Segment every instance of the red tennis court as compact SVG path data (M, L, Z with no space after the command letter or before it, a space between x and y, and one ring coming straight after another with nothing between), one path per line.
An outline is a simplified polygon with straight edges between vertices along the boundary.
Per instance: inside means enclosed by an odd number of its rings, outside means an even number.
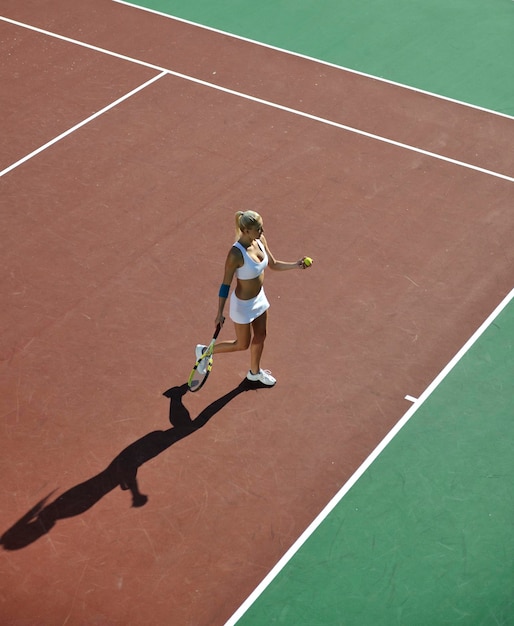
M3 235L1 410L1 612L3 624L223 624L410 405L404 395L418 395L512 286L512 200L514 128L510 119L456 104L102 0L70 8L60 0L40 3L5 1L0 25L7 81L0 156ZM249 207L263 214L268 241L277 257L294 260L306 253L316 259L312 271L267 275L266 290L272 306L264 362L279 380L276 388L253 390L240 385L248 366L248 354L219 356L207 385L197 394L185 394L184 385L194 360L194 345L211 337L224 261L233 237L233 212ZM221 337L233 335L228 323Z

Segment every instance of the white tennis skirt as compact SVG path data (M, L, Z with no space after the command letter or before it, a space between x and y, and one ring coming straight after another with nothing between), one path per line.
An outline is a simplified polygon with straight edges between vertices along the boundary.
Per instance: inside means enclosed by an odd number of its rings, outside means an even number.
M259 293L255 298L247 300L241 300L232 292L230 300L230 317L233 322L240 324L249 324L266 311L270 306L269 302L267 299L263 288L262 287Z

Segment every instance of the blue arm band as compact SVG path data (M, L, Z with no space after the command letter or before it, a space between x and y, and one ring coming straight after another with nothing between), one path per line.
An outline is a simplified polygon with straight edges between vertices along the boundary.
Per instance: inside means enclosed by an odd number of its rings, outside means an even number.
M226 298L228 297L229 293L230 285L226 284L221 284L219 291L219 297Z

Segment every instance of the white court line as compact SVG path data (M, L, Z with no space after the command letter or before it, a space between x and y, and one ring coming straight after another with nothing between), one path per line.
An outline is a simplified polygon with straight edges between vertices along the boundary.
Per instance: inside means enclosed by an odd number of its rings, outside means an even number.
M514 295L514 289L504 300L418 399L402 418L352 476L318 516L284 555L254 591L227 622L225 626L233 626L260 595L345 495L409 420L417 410L505 307ZM0 16L0 20L77 45L157 70L161 73L145 83L32 153L0 173L0 177L15 167L118 104L165 75L170 74L183 79L269 106L393 145L467 168L514 182L514 178L468 164L397 142L328 120L228 89L139 60L63 36ZM368 77L385 82L392 82L376 77ZM433 94L428 94L446 100L450 99ZM487 111L493 114L503 115L493 111ZM318 59L311 59L320 63ZM346 70L359 74L353 70ZM408 89L412 88L399 85ZM468 105L454 101L459 104Z
M0 20L52 37L108 55L140 65L161 71L182 79L225 93L254 102L301 117L346 131L425 156L497 178L514 182L514 177L509 176L425 150L371 133L298 110L227 88L168 69L164 68L79 41L0 16ZM27 155L26 160L32 155Z
M48 142L0 172L0 177L1 177L22 164L61 140L106 112L145 88L154 82L167 75L167 72L161 72L159 75L155 76L149 80L90 116Z
M126 0L111 0L114 2L163 17L177 21L242 41L250 43L254 45L273 50L292 56L300 58L360 76L381 82L435 98L453 103L459 105L514 120L514 116L504 113L462 101L401 83L343 66L289 50L268 44L229 32L205 25L149 8L134 4Z
M36 32L57 39L95 51L140 65L160 71L167 71L166 69L159 66L118 53L113 52L103 48L62 35L49 31L0 15L0 20L10 24Z
M488 328L514 297L514 288L502 301L427 388L363 463L315 519L289 549L271 570L268 574L225 624L225 626L234 626L237 622L258 598L316 530L348 492L408 422L415 413Z

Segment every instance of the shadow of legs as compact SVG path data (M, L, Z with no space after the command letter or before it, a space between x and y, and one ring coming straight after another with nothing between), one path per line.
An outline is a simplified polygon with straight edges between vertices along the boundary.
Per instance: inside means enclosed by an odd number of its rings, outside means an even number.
M0 542L6 550L20 549L32 543L51 530L57 520L79 515L85 512L117 486L124 490L130 490L132 497L132 506L141 507L147 503L148 497L140 492L137 481L137 472L139 467L162 452L181 439L193 433L202 427L217 413L239 394L249 390L261 388L261 385L245 380L235 388L209 405L193 421L182 400L188 389L187 384L171 388L162 394L170 400L169 420L173 427L164 431L152 431L134 442L117 455L105 470L85 481L73 487L48 504L53 492L39 502L1 536Z

